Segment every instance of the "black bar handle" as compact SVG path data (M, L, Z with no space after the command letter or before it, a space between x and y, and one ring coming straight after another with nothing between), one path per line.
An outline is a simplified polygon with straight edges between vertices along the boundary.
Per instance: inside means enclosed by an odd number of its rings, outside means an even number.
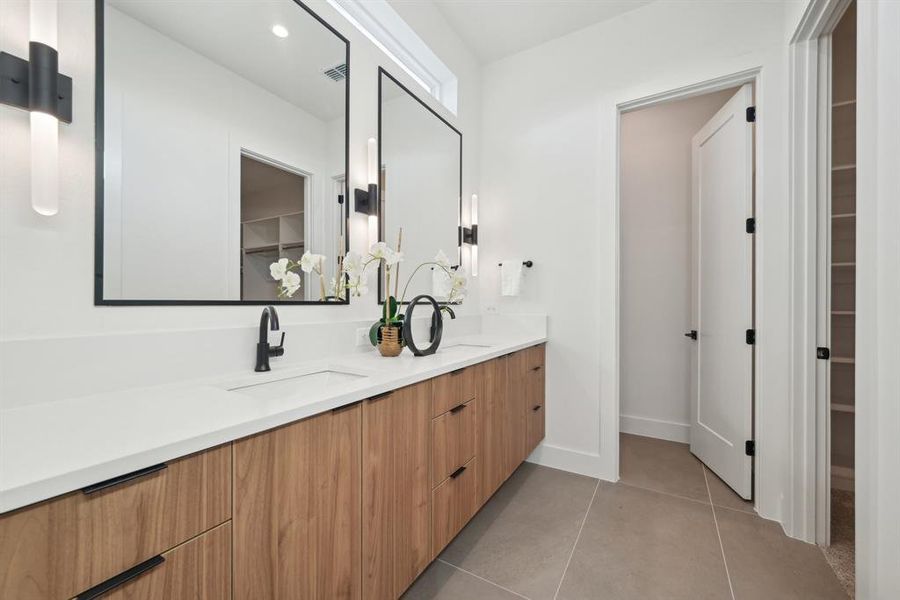
M450 478L454 479L458 477L466 470L466 466L461 466L450 475Z
M93 587L78 595L75 600L94 600L103 596L115 589L136 578L146 573L165 562L165 558L161 555L157 555Z
M461 368L463 369L458 369L450 372L451 377L452 376L456 376L462 374L465 370L465 368Z
M392 395L393 391L384 393L368 398L368 401L372 402L386 398Z
M454 414L459 412L466 408L466 404L464 403L451 408L449 412Z
M356 401L345 405L334 408L331 411L333 414L342 412L353 408L362 403L361 399L360 401Z
M168 468L166 463L161 463L156 465L151 466L106 480L85 487L81 490L84 494L88 495L150 475Z
M536 366L531 369L533 371L540 371L542 368L542 366L538 365L540 366Z
M541 405L536 405L531 409L536 412L537 411L541 409Z
M533 267L533 263L534 264L532 260L526 260L521 264L527 268L529 268ZM502 266L502 263L498 263L498 266Z

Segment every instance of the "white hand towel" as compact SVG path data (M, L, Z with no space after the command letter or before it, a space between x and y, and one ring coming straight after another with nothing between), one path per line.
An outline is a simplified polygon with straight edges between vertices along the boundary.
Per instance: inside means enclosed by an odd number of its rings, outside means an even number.
M451 279L444 269L437 267L432 267L432 294L436 299L443 300L449 298L451 290Z
M519 296L521 289L521 285L523 273L523 264L522 260L506 260L501 262L501 292L502 296Z

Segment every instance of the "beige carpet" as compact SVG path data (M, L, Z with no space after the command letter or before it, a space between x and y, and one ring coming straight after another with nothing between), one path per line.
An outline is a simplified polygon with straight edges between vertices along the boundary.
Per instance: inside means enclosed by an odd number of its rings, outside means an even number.
M855 598L855 558L854 537L855 533L854 522L854 497L853 492L838 490L832 490L831 525L831 546L822 549L826 558L851 598Z

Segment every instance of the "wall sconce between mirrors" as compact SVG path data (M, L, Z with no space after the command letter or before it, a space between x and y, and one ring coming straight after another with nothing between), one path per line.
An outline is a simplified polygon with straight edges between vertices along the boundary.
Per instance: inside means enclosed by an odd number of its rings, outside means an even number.
M96 0L97 40L97 110L95 303L116 305L227 304L347 304L346 292L330 286L349 245L346 180L348 171L349 41L306 6L297 0L231 0L227 2L134 0ZM269 266L283 258L296 263L307 252L325 256L320 272L300 273L299 288L290 296L281 295Z
M379 239L394 247L402 227L404 263L414 265L433 260L439 250L458 262L453 268L458 268L462 255L462 133L383 68L379 68L378 155L377 164ZM424 294L431 295L439 301L445 301L448 293L433 271L422 270L410 282L405 297L409 299ZM384 302L383 276L379 276L379 302Z
M57 33L58 29L57 0L31 0L29 20L29 55L28 60L0 51L0 103L30 111L30 136L31 202L34 210L41 215L50 216L57 214L59 207L58 178L58 144L59 122L72 123L72 79L58 72Z

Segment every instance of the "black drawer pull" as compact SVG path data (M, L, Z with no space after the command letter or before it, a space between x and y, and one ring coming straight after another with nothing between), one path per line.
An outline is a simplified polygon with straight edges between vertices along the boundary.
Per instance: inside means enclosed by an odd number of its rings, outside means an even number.
M83 488L82 490L84 494L88 495L143 477L163 470L167 468L167 463L162 463L152 466L96 483Z
M462 374L465 370L465 368L461 368L463 369L458 369L450 372L451 377L452 376L456 376Z
M466 408L466 404L464 403L451 408L449 412L453 414L457 413L461 411Z
M388 392L384 393L368 398L368 401L372 402L380 400L388 397L392 395L393 391Z
M536 405L531 409L536 412L537 411L541 409L541 405Z
M458 477L466 470L466 466L461 466L450 475L450 478L454 479Z
M542 369L542 366L536 366L531 369L533 371L538 371Z
M146 573L166 561L162 555L157 555L101 583L78 595L76 600L93 600L101 597L130 581Z
M363 401L357 401L349 404L338 407L332 409L331 413L339 413L353 408L360 404Z

